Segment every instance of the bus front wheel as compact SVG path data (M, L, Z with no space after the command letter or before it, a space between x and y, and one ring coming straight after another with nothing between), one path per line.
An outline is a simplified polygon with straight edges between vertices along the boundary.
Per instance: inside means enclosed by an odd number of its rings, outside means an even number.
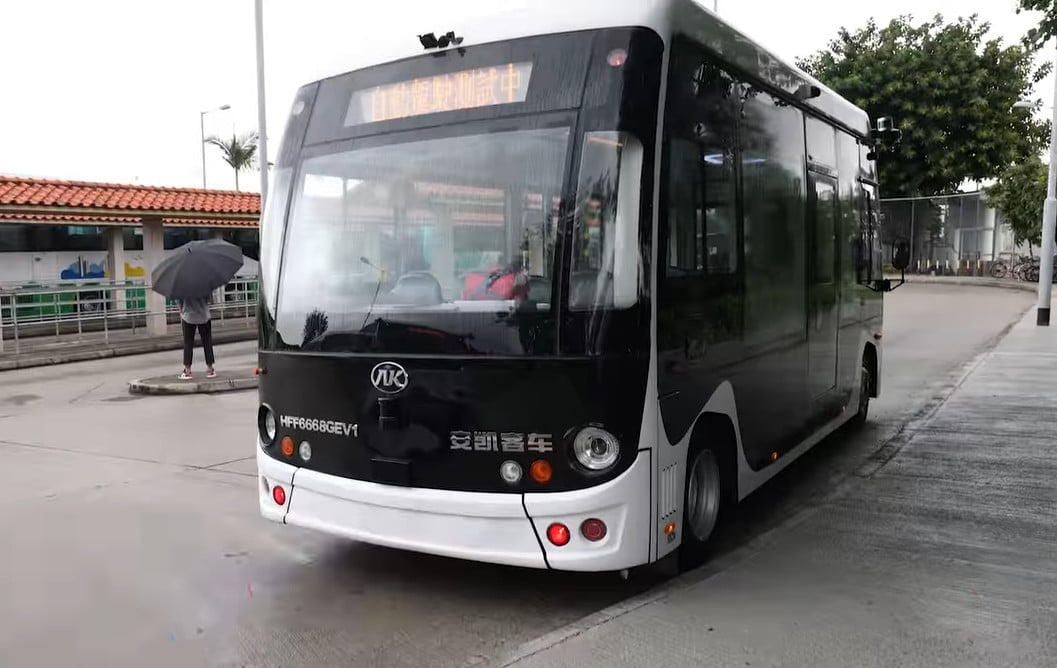
M679 570L684 571L700 566L713 550L717 541L718 529L726 518L731 506L732 489L724 452L702 444L691 448L688 460L684 497L683 534L678 557Z
M858 404L856 413L852 419L852 424L856 427L860 427L866 424L868 415L870 399L870 394L872 390L872 370L868 360L864 359L862 363L860 387Z

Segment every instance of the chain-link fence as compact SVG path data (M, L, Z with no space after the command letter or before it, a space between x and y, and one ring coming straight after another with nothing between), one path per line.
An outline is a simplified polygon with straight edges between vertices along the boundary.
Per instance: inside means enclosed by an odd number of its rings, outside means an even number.
M1014 248L1012 233L996 211L987 204L986 194L980 191L943 196L881 199L881 218L886 262L890 262L893 241L900 236L911 241L911 262L907 272L955 275L989 275L991 264L999 259L1028 253L1028 249Z

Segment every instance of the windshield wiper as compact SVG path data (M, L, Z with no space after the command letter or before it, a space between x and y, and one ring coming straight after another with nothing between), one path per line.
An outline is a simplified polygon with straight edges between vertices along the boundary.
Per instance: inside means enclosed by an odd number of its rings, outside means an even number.
M360 329L363 330L373 311L375 305L382 285L385 280L387 274L386 270L378 267L367 258L362 255L359 259L364 264L374 269L379 272L375 290L372 300Z
M324 332L303 343L300 350L319 351L335 351L360 353L369 351L384 352L389 347L402 350L413 349L423 352L429 352L451 354L463 354L476 352L470 343L474 338L473 333L457 334L422 325L399 323L377 318L361 331L347 330L338 330Z
M301 350L322 351L329 349L346 349L350 352L365 352L377 343L377 332L372 332L348 330L335 330L322 333L302 343Z

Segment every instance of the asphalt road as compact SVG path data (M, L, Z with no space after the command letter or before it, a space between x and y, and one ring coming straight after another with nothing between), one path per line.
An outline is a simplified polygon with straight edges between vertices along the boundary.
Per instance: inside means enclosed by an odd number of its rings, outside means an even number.
M183 397L131 396L125 387L128 379L179 371L178 352L0 373L0 515L4 567L0 578L0 666L91 665L124 666L456 666L489 659L655 584L648 574L623 584L610 575L567 575L462 562L371 547L265 522L257 515L253 457L255 392ZM730 551L786 521L797 510L814 503L864 462L966 362L987 348L1033 302L1030 294L1003 290L907 284L887 299L883 398L872 405L874 420L867 429L830 438L747 501L725 542ZM238 344L218 350L218 368L254 364L253 345Z

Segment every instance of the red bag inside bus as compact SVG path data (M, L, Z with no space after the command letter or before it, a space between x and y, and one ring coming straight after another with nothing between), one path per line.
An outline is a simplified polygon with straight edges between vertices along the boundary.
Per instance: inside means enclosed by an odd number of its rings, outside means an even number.
M498 265L494 265L482 271L472 272L468 274L464 280L463 300L479 300L524 298L525 286L516 286L517 273Z

